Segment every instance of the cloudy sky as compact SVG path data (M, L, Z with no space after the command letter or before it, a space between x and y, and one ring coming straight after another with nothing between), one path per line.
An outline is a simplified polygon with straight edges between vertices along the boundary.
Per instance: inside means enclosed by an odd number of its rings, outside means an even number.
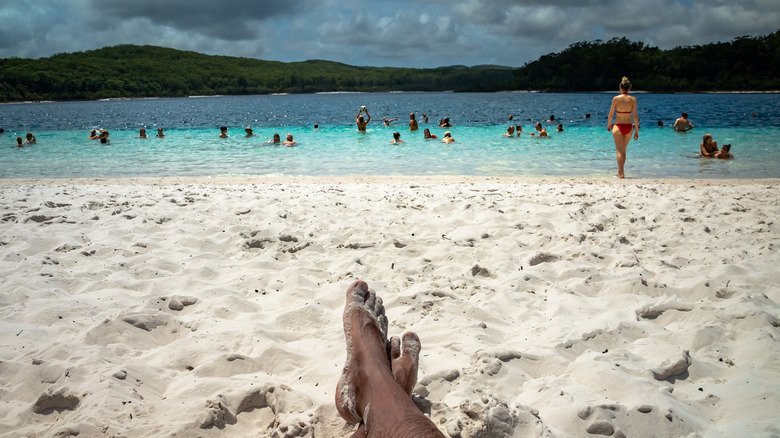
M780 0L328 0L0 0L0 58L14 57L37 58L64 52L83 51L119 44L148 44L206 53L284 61L324 59L355 65L413 67L492 64L520 66L545 54L559 51L576 42L625 37L664 49L722 41L745 35L764 35L780 30Z

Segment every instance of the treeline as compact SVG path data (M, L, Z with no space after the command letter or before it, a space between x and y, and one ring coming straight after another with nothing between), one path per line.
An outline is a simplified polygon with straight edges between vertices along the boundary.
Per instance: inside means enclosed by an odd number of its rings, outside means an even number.
M91 51L63 54L35 60L14 58L0 60L0 101L59 100L73 100L130 97L173 97L193 95L228 95L357 91L443 91L447 90L466 91L496 90L506 86L513 78L513 69L506 67L470 67L456 66L431 69L358 67L334 62L317 60L289 63L223 56L214 56L153 46L120 45Z
M69 100L133 97L175 97L193 95L227 95L356 91L497 91L501 90L594 91L615 90L622 76L628 76L636 89L657 92L754 91L780 90L780 31L763 37L742 37L729 42L662 50L623 38L610 40L576 43L559 53L546 55L518 69L496 66L454 66L429 69L360 67L322 60L289 63L223 56L214 56L153 46L123 45L38 59L0 58L0 101Z
M514 89L561 91L593 91L616 90L623 75L627 76L636 89L658 92L747 91L759 91L780 90L780 31L766 36L756 37L741 37L729 42L662 50L623 38L606 41L582 42L574 44L560 53L545 55L517 70Z

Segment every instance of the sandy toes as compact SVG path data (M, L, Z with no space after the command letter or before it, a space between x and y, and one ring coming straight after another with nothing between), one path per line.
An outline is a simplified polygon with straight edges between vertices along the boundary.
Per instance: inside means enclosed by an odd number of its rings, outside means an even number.
M391 356L390 358L393 375L395 380L404 391L410 396L417 380L419 364L419 356L421 345L419 338L414 332L406 332L403 336L403 341L397 337L392 337L389 341ZM367 434L365 424L361 423L359 427L350 438L364 438Z
M387 320L381 298L362 281L355 281L347 290L343 320L347 349L347 358L336 391L336 406L339 413L348 423L359 423L362 419L362 413L358 412L356 386L361 360L371 357L381 357L387 361Z
M404 390L410 396L413 389L417 381L418 370L419 366L419 356L421 348L421 343L419 338L414 332L405 332L402 339L393 336L390 340L391 360L391 366L395 380Z

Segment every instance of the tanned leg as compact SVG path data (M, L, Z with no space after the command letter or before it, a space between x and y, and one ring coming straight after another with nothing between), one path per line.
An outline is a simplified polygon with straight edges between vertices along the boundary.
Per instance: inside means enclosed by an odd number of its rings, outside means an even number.
M397 337L390 338L391 354L391 368L396 381L403 390L411 396L412 392L417 380L419 365L419 356L421 345L419 338L414 332L408 332L403 335L403 341ZM352 436L352 438L365 438L367 434L365 424L361 423L359 427Z
M381 300L370 290L365 282L357 281L348 288L344 317L344 325L347 347L347 360L336 393L336 404L339 412L349 423L363 420L367 437L430 438L443 436L433 423L418 409L409 396L409 382L416 379L416 372L399 373L404 380L404 388L396 382L387 353L387 342L386 334L387 322ZM416 334L405 334L401 346L409 349L409 353L402 352L396 359L400 367L406 363L416 363L412 360ZM414 379L408 378L415 373Z
M612 133L616 148L617 155L618 173L619 178L624 178L624 167L626 160L626 153L628 144L631 138L631 132L627 135L622 134L617 126L613 126Z

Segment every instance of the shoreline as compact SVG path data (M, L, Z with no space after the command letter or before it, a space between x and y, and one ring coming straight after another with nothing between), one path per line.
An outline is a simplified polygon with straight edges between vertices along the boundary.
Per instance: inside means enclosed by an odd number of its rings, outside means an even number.
M87 185L94 184L110 184L125 185L132 184L155 185L190 184L231 185L246 183L281 184L291 183L302 184L347 184L351 183L370 184L421 184L425 185L444 184L472 184L477 183L516 184L583 184L587 185L602 184L606 185L625 184L629 185L642 184L662 184L677 185L692 184L712 186L736 186L760 184L774 186L780 184L780 178L711 179L651 178L626 178L622 180L615 177L511 177L471 176L346 176L340 177L300 176L281 177L277 176L201 177L138 177L94 178L0 178L0 186L6 186L34 184L44 184L48 185L65 184Z
M168 99L191 99L221 97L266 96L311 95L335 95L374 94L394 94L437 93L444 94L461 93L465 94L480 93L506 93L529 94L615 94L616 90L588 91L561 91L539 90L506 90L484 91L461 91L457 90L431 91L420 90L414 91L405 91L401 90L395 91L348 91L296 93L291 92L256 94L238 94L234 95L228 94L202 95L168 96L125 97L90 99L58 100L20 101L0 101L0 105L9 104L28 104L74 102L90 102L113 101ZM703 91L691 92L687 91L665 92L634 90L634 94L671 95L721 94L779 94L780 90L747 90L725 91Z
M23 436L281 436L301 438L347 436L354 430L339 417L332 400L346 355L342 319L346 286L362 278L383 297L391 336L414 330L421 337L420 374L412 399L446 435L475 438L502 431L510 437L579 437L597 433L630 437L731 436L773 436L780 428L776 415L780 378L780 278L777 274L780 206L780 180L650 180L458 177L170 178L0 180L0 271L4 272L0 311L0 369L5 380L0 415L0 438Z

